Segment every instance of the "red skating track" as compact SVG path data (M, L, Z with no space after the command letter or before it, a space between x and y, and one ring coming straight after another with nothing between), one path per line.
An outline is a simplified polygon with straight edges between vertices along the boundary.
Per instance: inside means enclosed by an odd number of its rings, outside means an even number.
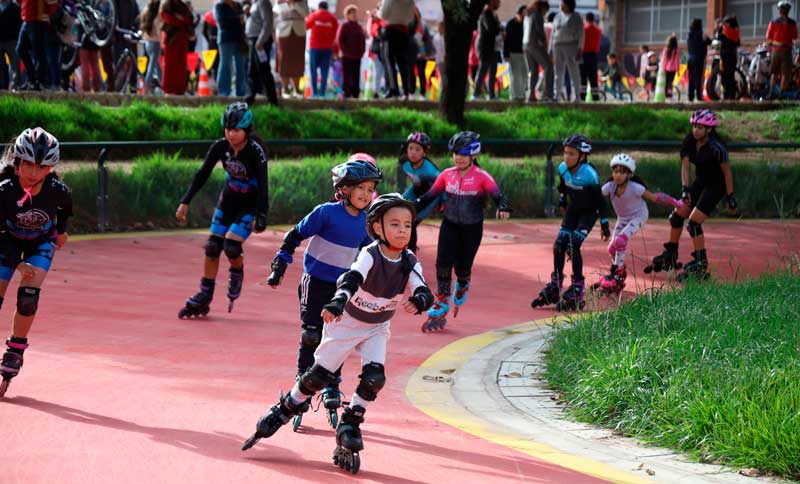
M282 288L273 290L263 284L267 265L284 234L272 231L252 238L246 245L245 289L232 314L226 314L225 269L221 270L212 311L206 320L179 320L176 315L185 298L197 290L205 234L153 235L73 241L58 253L45 288L22 371L0 403L0 483L215 483L328 482L345 479L387 483L553 482L574 483L598 480L488 442L435 421L410 405L403 392L409 377L427 357L454 339L554 314L551 310L531 311L529 301L548 278L552 263L552 245L557 223L489 223L476 262L469 301L443 334L421 334L421 317L396 316L387 364L388 384L366 415L361 473L352 477L329 462L335 441L322 412L307 414L301 432L294 434L288 426L245 453L239 447L254 429L256 420L293 382L299 333L297 287L302 264L291 265ZM710 222L705 229L712 268L723 277L756 273L781 264L781 256L800 251L800 223L764 222ZM665 277L644 277L644 262L659 252L669 226L655 219L631 243L629 288L639 290L664 281ZM583 246L588 278L594 280L608 265L608 254L597 233ZM435 286L435 226L421 228L422 260L429 283ZM355 356L345 364L343 391L353 392L360 364ZM3 332L9 331L17 284L14 279L2 310ZM684 237L681 260L688 260L689 240Z

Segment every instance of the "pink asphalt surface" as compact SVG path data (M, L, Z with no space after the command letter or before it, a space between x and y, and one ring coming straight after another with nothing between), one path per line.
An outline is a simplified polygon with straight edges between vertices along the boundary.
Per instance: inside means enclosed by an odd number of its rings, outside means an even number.
M245 453L239 448L280 391L293 385L299 332L297 286L303 265L294 263L277 291L265 286L266 267L284 235L270 230L247 242L245 289L232 314L226 313L225 268L221 270L211 314L204 320L179 320L176 315L185 298L197 290L205 235L193 234L121 238L71 242L59 252L44 288L23 370L0 403L0 483L179 483L332 482L341 478L372 482L395 483L547 482L580 483L598 480L466 434L432 419L409 404L404 392L409 377L428 356L452 341L484 331L553 315L552 309L532 311L528 303L548 278L552 265L551 247L558 223L489 223L475 265L470 299L443 334L423 334L418 330L423 318L402 314L395 317L387 364L388 384L366 414L361 472L354 478L329 462L335 441L322 412L307 414L300 432L294 434L288 426ZM759 222L709 222L705 229L712 268L724 278L754 274L781 264L781 255L799 251L799 223ZM665 220L654 220L631 243L629 288L639 290L664 283L665 276L649 277L640 273L645 261L658 253L669 229ZM589 283L610 263L596 230L583 247ZM422 261L428 281L435 288L435 225L421 229ZM352 393L360 367L355 355L345 364L343 390ZM7 333L14 306L17 283L14 279L1 313ZM680 258L688 260L689 240L684 237Z

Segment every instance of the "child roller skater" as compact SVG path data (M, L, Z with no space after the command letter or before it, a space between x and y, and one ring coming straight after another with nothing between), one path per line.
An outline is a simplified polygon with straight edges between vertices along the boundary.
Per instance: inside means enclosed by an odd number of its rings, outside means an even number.
M560 197L559 205L564 213L560 230L553 247L554 253L554 270L551 274L551 280L531 303L533 308L555 304L558 311L582 310L585 305L585 283L583 273L583 262L580 248L594 225L599 215L601 223L601 239L607 241L610 235L608 220L608 207L602 194L598 174L587 158L592 149L587 139L578 133L567 137L563 142L564 161L559 166L560 183L558 189ZM572 284L559 296L563 283L565 259L569 256L572 263Z
M718 120L715 114L709 109L701 109L694 112L690 118L691 132L685 137L680 154L682 166L681 173L683 207L676 208L669 217L671 228L669 241L664 244L664 252L653 259L652 264L644 268L644 273L658 272L672 269L684 269L676 278L680 283L692 277L701 280L708 278L708 263L702 225L715 207L725 197L729 213L736 213L737 204L733 191L733 180L726 147L716 132ZM689 218L687 229L693 244L692 260L684 265L678 262L678 246L685 218ZM689 185L691 164L695 165L695 180Z
M612 173L612 179L602 186L602 194L610 198L617 216L617 221L609 243L608 250L612 260L609 274L604 276L597 283L593 284L592 289L598 290L603 294L619 294L624 288L627 275L625 263L628 242L644 225L648 218L649 214L646 201L663 204L677 208L681 208L684 203L664 193L653 193L647 190L645 183L635 175L636 163L634 159L627 154L622 153L613 156L610 162Z
M360 249L373 241L367 233L366 215L364 211L372 201L376 186L382 180L382 174L369 155L358 153L353 155L344 163L332 168L332 179L337 201L318 205L285 235L283 244L271 264L271 273L267 281L271 287L278 288L288 266L293 260L293 254L303 240L311 238L303 258L304 271L298 290L302 328L297 363L297 379L301 377L314 363L314 353L322 338L323 329L322 308L335 296L337 279L349 270ZM322 402L327 411L330 423L335 428L337 424L337 410L341 405L341 394L339 388L341 368L336 368L336 377L321 393ZM303 403L293 422L293 429L297 429L301 423L303 414L310 408L310 400Z
M425 132L414 132L409 135L406 141L402 146L402 150L398 166L398 176L399 188L406 200L415 201L429 190L440 173L439 168L427 157L431 147L431 139ZM443 194L433 199L426 207L421 207L414 222L409 249L417 253L417 226L436 209L444 199ZM412 183L405 188L405 178Z
M325 323L321 342L314 355L315 363L297 380L289 395L281 395L278 402L258 421L256 431L243 445L242 450L250 449L259 439L269 437L294 416L306 400L324 388L335 378L334 370L339 368L353 350L358 349L363 364L359 384L336 429L336 448L333 455L333 463L355 474L360 468L359 452L364 448L360 428L367 406L374 401L386 382L384 367L390 330L390 321L399 306L409 314L420 314L432 305L433 296L422 277L422 268L414 255L407 247L415 214L414 205L395 192L378 197L367 210L367 228L376 241L361 250L351 269L340 277L335 295L322 309L322 317ZM406 286L413 295L401 303Z
M228 312L232 311L234 301L240 297L243 281L243 244L254 229L256 233L263 232L267 226L268 193L267 176L267 158L259 138L253 134L253 115L246 103L236 102L227 106L220 120L224 129L224 138L217 141L210 148L201 167L194 177L176 212L176 219L185 222L190 202L208 179L217 163L221 162L226 172L226 183L220 195L212 220L209 238L205 247L204 269L199 292L187 299L185 306L179 311L178 318L204 316L208 314L214 291L220 255L224 252L230 263L228 294L229 301Z
M426 207L441 194L446 193L447 199L444 216L439 233L436 265L437 283L437 293L435 305L428 311L428 318L421 328L423 332L442 331L447 323L446 318L450 307L451 271L455 270L457 280L453 297L454 317L458 314L459 307L466 301L469 288L472 266L482 238L485 199L488 194L497 204L496 218L508 220L511 210L509 203L490 174L479 167L477 157L481 149L480 136L474 132L466 131L455 134L448 143L448 150L453 154L454 166L443 171L437 178L430 190L417 201L416 207Z
M17 376L23 364L23 355L28 346L28 335L36 314L42 285L49 271L55 250L63 247L67 240L67 220L72 214L72 202L70 190L51 169L59 162L59 144L57 139L42 128L25 129L7 148L3 158L4 166L0 175L0 217L4 229L0 236L0 306L3 301L11 278L16 269L21 275L11 333L6 342L6 348L0 367L2 378L0 385L0 398L5 394L12 378Z

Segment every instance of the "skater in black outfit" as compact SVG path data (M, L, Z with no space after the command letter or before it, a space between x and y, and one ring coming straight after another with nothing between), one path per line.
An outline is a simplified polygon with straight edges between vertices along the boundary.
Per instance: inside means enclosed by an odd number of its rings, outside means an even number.
M608 219L609 209L601 190L599 175L588 159L593 148L582 134L572 134L563 141L564 161L559 166L560 183L558 189L560 196L559 206L564 214L560 230L553 247L554 255L554 270L551 274L551 280L531 303L533 308L554 304L559 311L579 310L584 308L585 284L582 255L580 249L599 216L601 224L601 237L604 242L610 238L610 231ZM567 256L572 260L572 284L559 296L564 278L564 268Z
M267 225L268 196L267 173L267 158L261 142L252 132L253 115L246 103L236 102L229 105L224 112L221 120L225 136L211 146L201 167L194 177L176 212L176 219L185 222L191 200L207 181L217 163L221 161L226 172L226 183L220 195L210 228L210 235L205 247L204 273L200 286L200 291L188 299L179 313L179 318L207 315L213 296L220 255L224 252L230 262L228 296L230 313L234 302L240 295L243 282L243 243L254 229L256 233L264 232Z
M60 157L58 140L42 128L25 129L8 147L3 158L5 166L0 174L0 223L4 229L0 233L0 306L3 301L11 278L15 270L20 272L21 280L17 295L17 306L13 317L12 332L6 343L7 348L2 358L0 392L0 398L4 395L12 378L17 376L23 364L23 354L28 346L28 335L36 314L42 285L50 268L55 250L63 247L67 240L67 220L72 214L72 202L70 190L51 169L59 162Z
M644 273L683 268L684 271L677 276L679 283L691 277L706 280L708 264L702 225L724 196L730 213L736 213L737 204L733 191L733 179L726 148L716 132L718 120L715 114L709 109L701 109L694 112L690 119L692 127L691 132L685 137L680 155L682 164L681 173L683 207L675 209L669 217L671 228L669 241L664 244L664 252L653 259L652 264L644 268ZM678 246L685 219L690 218L686 229L692 239L694 250L691 261L684 265L678 263ZM690 172L692 163L696 166L694 183L689 184Z

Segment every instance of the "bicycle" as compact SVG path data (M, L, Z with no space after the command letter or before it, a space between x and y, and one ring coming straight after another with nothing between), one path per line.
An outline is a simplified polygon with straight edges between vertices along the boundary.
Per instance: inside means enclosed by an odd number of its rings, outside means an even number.
M140 32L125 29L118 26L114 29L123 36L126 45L116 62L114 68L115 76L113 88L113 92L126 93L131 85L131 81L135 68L137 71L138 78L137 52L133 51L128 47L132 44L137 45L144 42ZM137 88L134 83L133 88Z
M116 14L114 0L90 0L86 2L76 3L72 0L65 0L63 6L63 15L71 17L75 19L64 23L71 25L68 31L56 31L63 42L61 60L62 82L65 91L68 87L69 80L79 63L79 49L86 38L99 47L103 47L110 41L116 25Z

